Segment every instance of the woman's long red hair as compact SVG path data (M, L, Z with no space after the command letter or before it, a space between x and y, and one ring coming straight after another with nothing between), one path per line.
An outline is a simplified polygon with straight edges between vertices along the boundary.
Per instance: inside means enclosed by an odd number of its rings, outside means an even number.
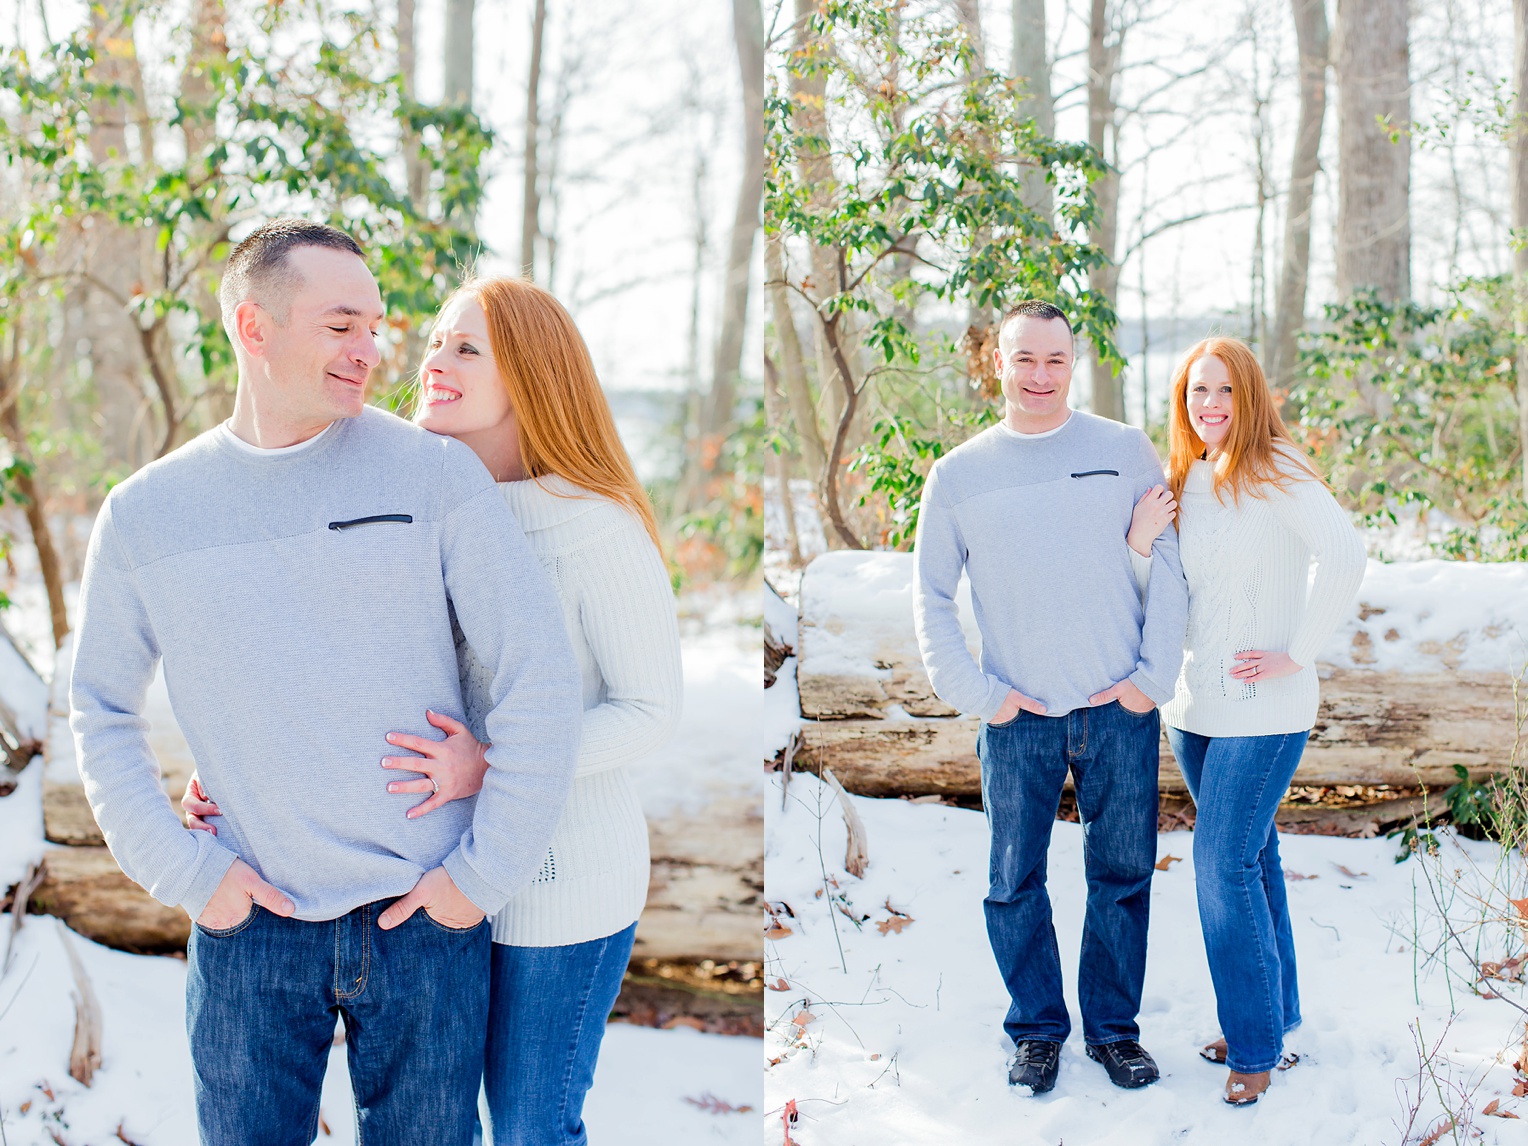
M492 351L515 413L524 468L531 478L555 475L623 506L641 522L656 546L660 542L654 512L617 431L609 403L601 387L588 349L570 315L550 293L522 279L498 276L468 279L446 301L469 296L481 306L486 318Z
M1231 383L1232 415L1228 435L1221 445L1215 469L1214 488L1218 498L1229 488L1235 501L1244 493L1260 497L1259 485L1283 487L1293 480L1286 459L1318 481L1322 480L1285 427L1265 375L1249 345L1239 339L1219 336L1202 340L1189 349L1173 377L1171 385L1167 479L1174 498L1180 500L1192 462L1205 458L1206 448L1190 422L1187 406L1188 376L1194 363L1209 355L1224 363Z

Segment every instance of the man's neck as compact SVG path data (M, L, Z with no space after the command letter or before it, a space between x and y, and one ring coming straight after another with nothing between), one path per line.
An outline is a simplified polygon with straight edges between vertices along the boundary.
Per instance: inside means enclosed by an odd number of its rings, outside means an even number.
M234 411L227 423L230 432L243 441L260 449L278 449L300 444L317 436L330 426L333 420L294 419L270 410L264 410L241 388L236 395Z
M1057 429L1066 423L1072 412L1070 408L1064 405L1057 411L1043 415L1033 415L1026 412L1011 402L1006 404L1004 424L1010 429L1018 433L1030 435L1044 433Z

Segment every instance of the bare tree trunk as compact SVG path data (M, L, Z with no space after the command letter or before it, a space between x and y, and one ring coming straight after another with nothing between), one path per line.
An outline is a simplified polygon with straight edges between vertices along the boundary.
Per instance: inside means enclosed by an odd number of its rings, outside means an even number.
M1520 236L1528 233L1528 0L1513 0L1514 22L1514 87L1516 94L1511 138L1512 222L1514 233ZM1519 452L1523 459L1522 496L1528 502L1528 247L1519 241L1513 249L1513 275L1515 291L1516 377Z
M1329 62L1329 38L1325 0L1291 0L1300 62L1300 111L1288 191L1282 263L1276 301L1274 330L1270 341L1269 376L1275 387L1287 390L1293 384L1297 354L1297 334L1303 327L1308 280L1312 208L1326 102L1326 74Z
M19 404L22 335L21 328L22 316L18 309L11 319L11 348L6 360L0 363L0 425L15 457L28 464L18 469L15 480L33 540L48 599L52 632L56 647L61 645L69 630L61 564L46 517L46 506L41 484L37 477L20 415Z
M979 0L954 0L958 20L965 32L971 51L966 70L967 83L976 83L986 75L986 46L981 21ZM987 340L987 333L993 321L992 307L980 303L979 296L984 283L973 282L968 286L966 343L981 347ZM978 250L990 242L990 231L980 228L972 234L972 250Z
M1054 105L1051 90L1044 0L1012 0L1013 75L1023 82L1027 91L1020 106L1024 113L1032 117L1038 130L1047 137L1054 134ZM1037 170L1026 174L1022 199L1029 208L1049 223L1053 218L1053 195L1043 173Z
M474 55L474 28L475 0L446 0L446 18L444 48L445 102L449 104L472 106L474 87L473 59Z
M398 0L396 33L398 58L397 62L404 95L412 100L416 94L417 52L415 24L416 0ZM417 212L423 212L426 200L426 166L420 154L421 142L416 133L407 132L403 140L403 146L408 198Z
M821 485L826 458L826 450L820 433L796 326L789 302L789 289L784 282L785 274L783 242L777 238L765 240L765 276L776 340L780 351L780 383L786 397L800 443L803 460L814 483Z
M781 507L786 521L790 563L793 568L800 568L803 562L793 496L790 487L791 474L788 454L783 450L768 449L766 460L771 462L778 488ZM771 356L767 352L764 356L764 388L767 425L781 426L785 419L785 412L782 408L778 385L778 372Z
M1118 220L1119 175L1115 163L1117 156L1117 107L1115 101L1115 89L1120 60L1122 30L1114 28L1115 14L1111 0L1091 0L1088 69L1089 143L1110 166L1094 186L1098 212L1090 230L1090 241L1102 251L1105 262L1090 273L1090 289L1102 295L1112 308L1116 303L1119 273L1116 257ZM1104 359L1097 346L1090 346L1091 407L1094 414L1124 422L1125 416L1121 379Z
M146 400L143 390L136 325L122 303L143 280L140 235L102 215L94 219L86 237L85 266L96 287L85 296L83 332L88 341L91 375L102 423L99 438L107 467L131 473L149 456L146 442L138 433ZM123 93L135 91L132 52L107 50L107 41L130 46L132 32L101 4L90 7L91 37L97 48L92 78ZM126 128L132 109L127 95L114 99L103 96L91 101L89 143L94 162L100 167L124 169L131 165Z
M197 0L193 5L189 52L181 79L182 129L188 160L205 153L215 140L215 94L212 83L217 71L228 59L224 0ZM209 259L196 274L192 297L204 327L217 324L221 312L216 292L227 259ZM232 416L235 391L227 374L222 385L206 385L203 394L207 424L216 424ZM214 220L201 224L194 232L196 246L209 250L226 237L227 222ZM210 177L210 169L198 162L192 176L203 181Z
M540 199L539 192L538 146L540 129L539 93L546 17L546 0L536 0L532 22L531 55L527 88L524 141L524 169L520 247L521 274L526 280L534 281L535 245L539 232Z
M763 24L759 0L733 0L735 43L740 66L743 99L744 165L730 237L719 335L714 352L711 387L703 426L707 435L726 435L733 421L747 315L752 261L764 183ZM720 451L707 451L708 457L721 457Z
M1410 299L1409 224L1410 94L1408 32L1408 0L1338 0L1336 70L1338 88L1339 188L1336 248L1337 291L1344 299L1364 285L1376 288L1381 298L1394 303Z

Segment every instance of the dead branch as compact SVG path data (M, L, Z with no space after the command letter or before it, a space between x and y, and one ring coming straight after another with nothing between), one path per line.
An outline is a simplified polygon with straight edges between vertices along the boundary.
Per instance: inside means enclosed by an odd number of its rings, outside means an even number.
M68 929L55 919L61 940L68 956L75 983L76 1024L70 1058L70 1075L88 1088L92 1083L94 1073L101 1066L102 1014L87 973L70 938Z
M29 864L15 890L10 907L12 919L10 933L3 962L0 962L0 978L8 971L12 956L17 934L23 925L30 897L42 882L46 872L44 861Z
M868 837L863 823L848 794L829 768L824 768L821 773L822 777L835 791L843 814L847 832L845 871L861 879L868 863Z

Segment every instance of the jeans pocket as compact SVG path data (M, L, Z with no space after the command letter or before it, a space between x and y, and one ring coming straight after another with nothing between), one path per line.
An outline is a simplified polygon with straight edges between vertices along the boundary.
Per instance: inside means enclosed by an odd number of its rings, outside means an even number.
M238 923L228 928L214 929L206 927L198 922L194 924L200 933L211 938L221 938L233 936L244 930L253 922L259 909L258 905L252 901L246 917Z
M986 727L990 729L1005 729L1010 727L1017 722L1023 710L1019 710L1014 716L1007 720L1000 723L986 722Z
M457 927L441 922L431 915L427 909L421 907L418 913L437 929L451 934L464 935L472 932L485 925L487 921L486 917L475 924L464 927Z
M1138 712L1126 706L1121 702L1117 700L1114 703L1124 712L1130 716L1139 719L1146 719L1156 714L1159 711L1155 706L1143 712Z

